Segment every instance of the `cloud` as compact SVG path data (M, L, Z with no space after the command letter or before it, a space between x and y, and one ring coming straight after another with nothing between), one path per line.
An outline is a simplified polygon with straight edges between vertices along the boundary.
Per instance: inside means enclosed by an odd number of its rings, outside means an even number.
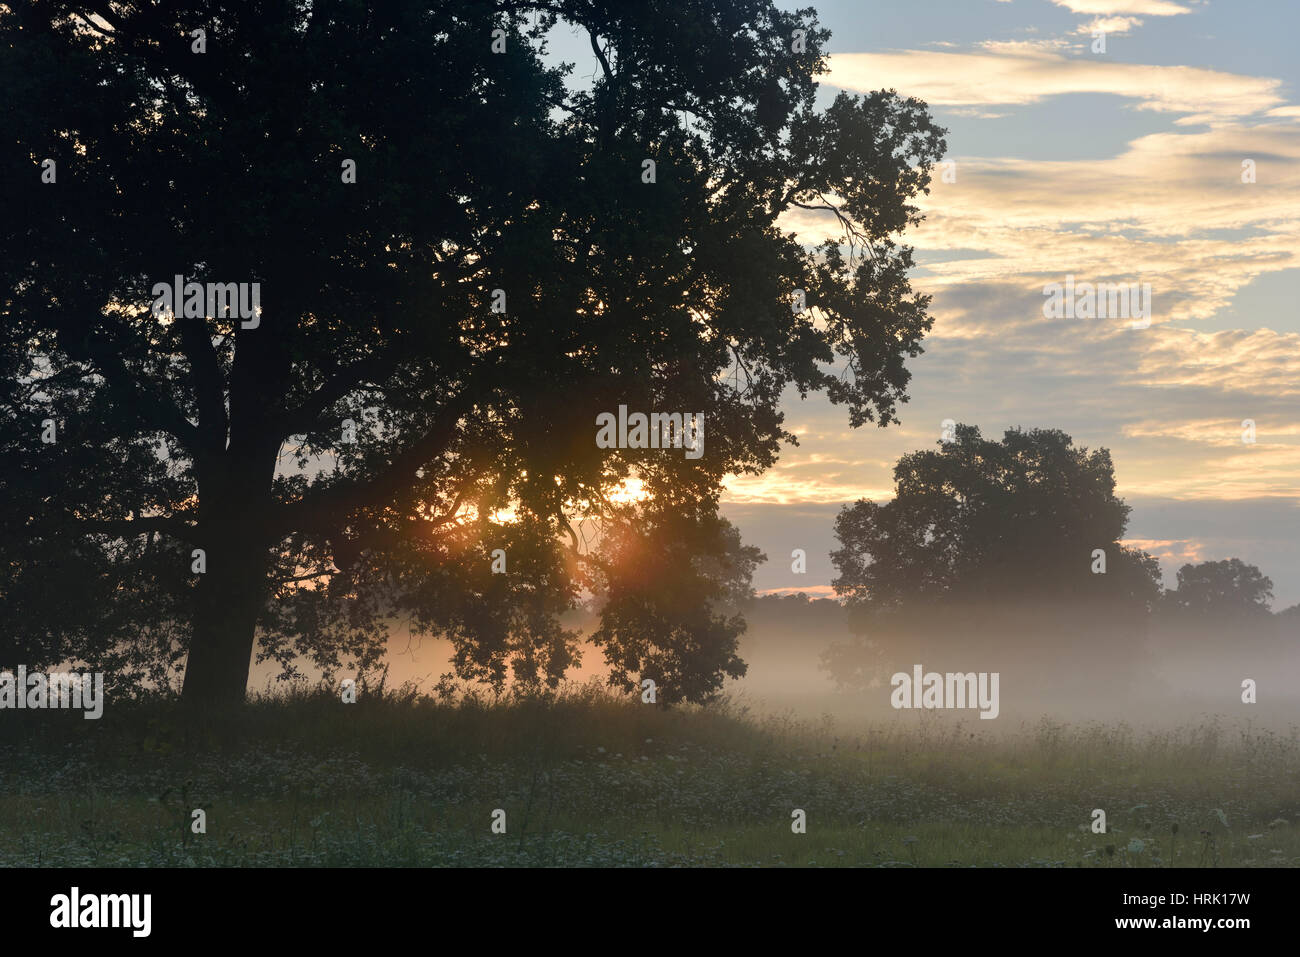
M1137 438L1173 438L1183 441L1230 448L1243 446L1243 420L1219 418L1215 419L1161 420L1145 420L1127 425L1122 429L1125 436ZM1271 438L1286 436L1300 436L1300 423L1279 418L1269 420L1255 419L1257 444Z
M1009 115L1008 113L991 111L978 107L953 107L948 110L953 115L978 119L996 119L1003 118Z
M805 594L814 599L818 598L833 599L837 597L832 585L811 585L813 586L783 587L756 589L756 593L761 596L774 595L787 596L801 594Z
M1277 333L1267 329L1251 331L1236 329L1205 333L1179 328L1153 340L1143 355L1139 370L1144 380L1154 387L1209 387L1225 393L1241 391L1250 396L1264 395L1292 399L1300 396L1300 335ZM1300 481L1296 481L1296 491L1300 494Z
M1133 14L1157 16L1166 16L1190 13L1191 8L1169 0L1052 0L1055 4L1076 13L1106 15Z
M1080 93L1110 94L1136 100L1139 108L1162 112L1182 112L1223 119L1250 116L1282 105L1282 81L1179 65L1143 65L1085 56L1066 56L1053 48L1059 44L1023 42L988 42L980 50L958 53L913 50L888 53L841 53L830 56L829 84L862 93L889 86L938 106L1032 105L1052 96Z
M1140 18L1119 16L1121 17L1098 17L1089 22L1078 27L1075 32L1077 33L1091 36L1099 32L1107 34L1123 34L1144 23Z
M876 461L839 459L829 455L815 456L811 459L797 455L798 450L787 450L778 467L759 476L729 476L725 484L725 498L730 503L779 505L791 502L826 504L838 504L863 498L880 501L894 497L892 487L885 485L872 486L864 478L888 480L893 460ZM852 441L848 436L824 436L817 447L832 448L850 446ZM840 416L841 427L847 426L844 417ZM838 409L830 416L839 416Z
M1040 308L1042 286L1073 274L1081 282L1151 282L1154 323L1208 320L1230 305L1236 293L1264 274L1300 266L1300 123L1279 120L1252 126L1232 124L1196 133L1157 133L1135 139L1122 154L1110 158L1061 161L956 157L956 183L935 182L920 204L927 221L906 235L907 241L923 252L960 251L917 280L928 288L1020 280L1026 292L1036 289ZM822 221L807 217L791 220L808 239L828 232ZM1238 356L1252 347L1221 336L1209 344ZM1244 159L1254 160L1257 183L1241 182ZM937 329L936 334L964 335L961 325ZM1030 307L1019 318L1033 321L1036 309Z
M1205 544L1187 539L1166 540L1150 539L1122 539L1120 545L1146 552L1164 563L1199 563L1204 561Z

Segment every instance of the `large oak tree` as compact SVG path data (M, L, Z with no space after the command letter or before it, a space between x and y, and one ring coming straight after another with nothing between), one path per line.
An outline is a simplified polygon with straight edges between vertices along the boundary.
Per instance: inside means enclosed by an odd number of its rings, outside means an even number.
M0 230L0 499L0 610L7 662L85 661L110 667L121 683L163 678L184 665L184 697L201 704L242 699L254 649L293 670L302 657L326 669L376 660L392 617L453 637L460 674L501 684L510 666L522 680L555 684L578 650L557 616L587 588L614 597L600 632L618 681L667 674L677 697L705 698L736 668L733 620L695 608L730 587L710 555L736 554L714 512L723 476L770 467L788 435L777 405L784 390L825 390L855 424L892 422L930 318L907 282L910 249L897 244L944 143L922 103L887 92L815 102L827 36L812 11L784 12L765 0L641 2L432 0L252 2L10 2L0 8L0 114L5 116ZM618 410L706 413L704 451L598 448L595 416ZM178 275L199 283L259 283L260 320L153 310L154 285ZM575 32L590 50L590 63L571 69L545 51L551 28ZM652 561L671 562L676 582L637 587ZM826 224L795 236L784 217L793 212ZM632 476L648 493L630 504L613 495ZM580 517L604 523L598 543L586 543ZM493 573L491 551L505 551L506 573ZM797 289L814 310L792 311ZM639 561L627 534L648 542Z

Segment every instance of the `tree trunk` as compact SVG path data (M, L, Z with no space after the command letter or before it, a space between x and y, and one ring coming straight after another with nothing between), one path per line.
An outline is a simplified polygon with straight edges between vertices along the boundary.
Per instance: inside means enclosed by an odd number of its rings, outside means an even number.
M214 408L201 421L203 446L196 458L199 507L198 540L205 552L206 569L195 586L190 647L182 692L183 703L203 709L241 704L245 699L257 623L269 597L266 574L274 541L271 493L282 431L267 419L282 394L290 356L275 337L239 342L230 380L229 421L221 410L220 381L215 386Z
M211 541L206 551L207 570L201 577L196 589L191 644L186 666L182 695L184 703L203 706L240 704L245 698L257 620L266 597L264 589L265 549L228 530Z

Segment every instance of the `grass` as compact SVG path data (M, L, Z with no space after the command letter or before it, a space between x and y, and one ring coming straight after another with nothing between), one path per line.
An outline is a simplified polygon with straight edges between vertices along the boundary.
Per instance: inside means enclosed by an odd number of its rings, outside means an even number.
M8 866L690 866L1087 867L1298 866L1300 856L1300 738L1211 720L1172 731L1143 733L1123 725L1067 725L1046 719L996 734L984 722L931 713L856 725L751 714L733 705L663 710L586 685L548 702L489 703L471 696L452 702L376 690L350 706L321 691L262 697L241 711L211 716L193 727L164 701L115 707L97 722L60 712L6 712L0 722L0 864ZM1106 810L1107 834L1090 832L1094 808ZM205 810L207 833L191 832L191 811ZM792 810L806 811L807 833L792 833ZM495 809L506 811L506 833L490 830Z

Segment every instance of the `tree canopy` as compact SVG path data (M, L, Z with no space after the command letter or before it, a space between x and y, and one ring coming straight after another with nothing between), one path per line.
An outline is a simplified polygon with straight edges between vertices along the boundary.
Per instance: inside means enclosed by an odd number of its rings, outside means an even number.
M832 584L849 606L851 639L832 644L822 653L822 665L841 686L873 685L899 667L939 652L948 665L1013 673L1008 679L1093 695L1120 693L1136 673L1151 612L1160 597L1160 569L1154 557L1122 544L1130 508L1116 496L1114 471L1109 451L1075 446L1071 437L1058 429L1007 430L1000 442L983 438L977 427L957 425L950 441L902 456L895 467L895 496L884 504L861 500L842 509L835 526L840 548L831 554L839 575Z
M646 676L678 683L670 697L702 699L738 667L728 644L736 625L699 609L728 590L734 569L706 559L730 551L715 507L724 475L765 470L791 436L777 406L783 390L825 391L854 424L893 422L930 317L906 279L912 252L899 242L945 143L922 103L885 91L815 103L827 36L811 10L783 11L767 0L622 3L444 0L134 3L12 2L0 7L0 111L6 118L0 261L0 494L7 502L0 534L1 659L98 663L124 686L184 671L184 697L202 703L243 699L252 650L293 672L305 660L326 670L377 661L394 615L455 641L458 673L501 685L509 667L526 682L554 685L578 654L558 615L591 589L612 597L600 635L619 684ZM594 421L618 409L705 414L705 450L598 447ZM177 302L158 308L158 284L256 284L256 313ZM591 48L591 77L546 53L551 28L576 30ZM675 561L671 596L643 587L649 566ZM813 235L792 233L788 214L821 217ZM619 498L631 478L644 494ZM682 561L684 543L707 560Z
M863 500L842 509L835 527L841 547L831 556L839 572L835 590L859 605L882 612L920 604L964 601L1065 601L1096 596L1135 601L1149 607L1159 596L1159 569L1152 557L1121 545L1130 508L1116 496L1113 466L1108 450L1075 447L1070 436L1058 430L1007 430L1001 442L984 439L976 427L957 425L953 441L902 456L894 470L896 495L883 505Z
M1177 571L1177 587L1167 592L1165 598L1166 607L1177 614L1216 618L1227 617L1256 616L1269 613L1273 583L1259 568L1235 558L1184 565Z

